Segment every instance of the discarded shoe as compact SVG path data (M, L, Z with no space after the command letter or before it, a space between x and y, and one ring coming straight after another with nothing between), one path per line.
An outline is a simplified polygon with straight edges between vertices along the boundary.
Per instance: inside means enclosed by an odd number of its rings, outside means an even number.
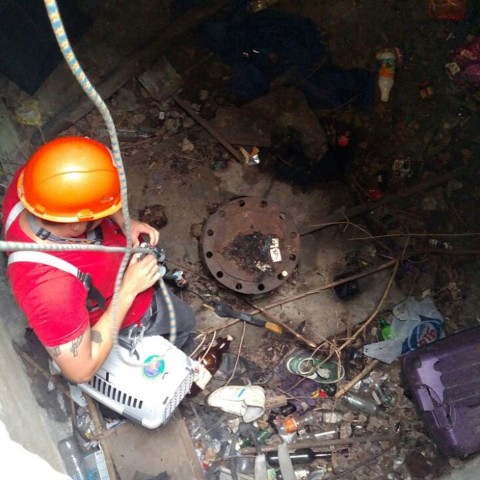
M225 412L242 416L244 422L248 423L258 419L262 416L265 410L265 391L261 386L252 385L248 386L228 386L222 387L212 392L208 398L208 405L221 408Z
M289 372L307 378L319 383L326 384L338 382L341 377L343 377L343 368L334 362L325 361L323 358L306 356L293 356L287 360L286 367Z

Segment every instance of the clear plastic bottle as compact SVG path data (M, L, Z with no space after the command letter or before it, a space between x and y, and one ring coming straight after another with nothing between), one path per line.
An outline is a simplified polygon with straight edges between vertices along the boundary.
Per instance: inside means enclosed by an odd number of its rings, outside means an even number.
M67 474L74 480L87 480L87 476L84 459L79 447L77 440L73 435L58 442L58 448L63 460L65 464Z
M320 440L335 439L339 438L339 430L336 426L332 426L325 430L320 431L316 431L308 433L302 433L298 436L298 440L302 441L307 440Z
M378 72L378 86L380 90L382 102L389 102L390 93L394 85L395 77L395 67L396 55L392 50L385 49L378 52L376 56L379 65Z
M322 416L322 418L323 422L328 423L335 424L340 423L343 419L343 414L339 412L335 411L323 411Z
M315 425L321 422L323 411L311 411L303 415L293 415L286 418L281 421L277 427L280 433L290 433L298 431L302 427L308 425Z

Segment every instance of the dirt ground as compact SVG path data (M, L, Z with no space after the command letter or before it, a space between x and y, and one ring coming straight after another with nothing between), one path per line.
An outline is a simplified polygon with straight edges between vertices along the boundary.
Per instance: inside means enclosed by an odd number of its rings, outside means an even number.
M159 226L168 267L183 270L189 282L188 288L176 292L195 308L199 341L210 339L212 331L233 336L230 363L200 398L185 403L183 412L191 429L198 428L198 415L209 423L212 412L204 406L206 395L229 380L262 385L270 395L295 394L281 383L285 378L278 370L291 353L307 345L290 328L317 346L316 355L332 355L349 368L345 379L350 379L368 363L361 351L363 345L380 340L382 326L391 319L393 307L408 297L431 297L445 319L444 330L447 335L478 325L478 255L477 210L478 100L475 89L462 88L448 77L445 67L451 50L478 32L478 19L475 4L461 22L431 18L428 1L282 0L274 8L312 21L320 31L325 49L335 67L376 73L375 52L387 47L397 49L398 59L394 85L389 102L381 102L377 87L371 109L361 109L354 99L331 108L312 107L298 85L272 78L270 91L249 102L231 93L228 88L233 69L204 46L194 31L164 54L183 82L176 95L196 113L192 116L173 98L155 99L136 75L107 101L119 135L128 184L130 214ZM348 422L358 443L351 446L348 456L337 450L324 478L379 479L436 478L452 468L460 468L462 460L450 459L439 453L426 433L405 386L398 361L389 365L380 363L361 392L381 377L392 401L384 407L389 417L372 415L364 424L356 418ZM225 286L216 272L210 271L204 255L205 225L210 217L243 197L255 198L281 208L299 238L298 261L277 288L249 295ZM107 17L118 30L118 42L101 42L97 29L80 44L88 54L89 42L101 44L106 56L86 54L81 58L95 75L105 58L114 61L110 48L121 56L130 54L133 45L148 41L149 33L165 21L166 5L154 12L148 2L141 2L134 17L141 28L149 14L152 19L141 35L125 27L132 10L116 10L106 1L99 18ZM282 335L240 322L223 328L228 321L203 306L214 298L261 317L262 309L287 327ZM247 140L233 145L249 150L259 146L260 164L250 165L235 157L194 118L197 114L229 139L242 134ZM212 430L218 433L196 443L204 471L219 475L214 460L228 432ZM95 109L64 133L85 135L109 142L102 118ZM326 151L338 162L345 162L347 168L333 180L312 175ZM360 275L348 285L356 291L345 300L330 284L341 276ZM413 195L395 197L400 191L450 172L451 176L431 188L420 188ZM290 144L290 134L300 139L301 153L285 162L278 159ZM53 101L51 78L38 95L45 117ZM332 212L371 202L361 213L325 221ZM238 283L249 281L243 269L233 272L225 267L224 273ZM323 410L334 408L347 414L348 410L328 399L318 402ZM14 108L24 95L10 86L9 105ZM368 436L395 435L396 441L370 442ZM73 86L57 70L54 74L66 84L64 103ZM225 125L219 117L230 109L234 114ZM123 140L132 130L142 134L138 139ZM259 231L268 223L266 217L254 225ZM395 199L378 207L376 203L391 196ZM240 218L225 221L227 230ZM243 361L235 364L237 354Z

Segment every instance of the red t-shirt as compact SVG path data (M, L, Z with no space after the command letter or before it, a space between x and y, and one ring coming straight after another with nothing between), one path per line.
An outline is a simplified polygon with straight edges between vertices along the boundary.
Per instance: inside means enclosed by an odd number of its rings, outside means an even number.
M87 309L87 291L81 281L67 272L41 263L15 262L8 266L8 275L16 301L27 317L30 326L45 346L52 347L72 341L85 331L89 325L93 326L104 312L100 308L90 313ZM61 258L77 267L81 272L90 274L94 285L109 304L113 295L116 279L124 253L81 251L46 251L52 255ZM154 289L150 288L137 296L126 316L122 326L127 326L139 321L148 308L152 299ZM101 222L103 237L102 246L125 246L126 240L120 229L109 217ZM3 222L5 222L11 210L19 201L16 185L19 172L17 172L5 195L3 206ZM18 216L6 234L6 241L33 242L21 229Z

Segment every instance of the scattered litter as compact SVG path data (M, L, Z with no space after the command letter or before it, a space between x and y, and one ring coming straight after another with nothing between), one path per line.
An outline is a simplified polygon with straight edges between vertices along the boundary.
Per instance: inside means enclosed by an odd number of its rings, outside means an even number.
M36 100L27 100L20 105L15 111L16 118L19 123L23 125L38 126L42 126L42 117L39 102Z
M194 145L189 139L185 137L182 141L181 146L181 151L186 153L191 152L195 150L195 146Z
M242 416L243 421L247 423L255 421L262 416L265 410L265 390L260 386L254 384L249 386L226 386L216 390L208 396L208 405L219 408L226 412Z
M425 298L419 302L415 299L411 297L401 303L395 306L393 310L393 319L391 323L390 338L379 342L363 346L363 353L369 357L377 359L387 363L391 363L400 356L444 337L444 318L435 306L433 300L429 297Z

